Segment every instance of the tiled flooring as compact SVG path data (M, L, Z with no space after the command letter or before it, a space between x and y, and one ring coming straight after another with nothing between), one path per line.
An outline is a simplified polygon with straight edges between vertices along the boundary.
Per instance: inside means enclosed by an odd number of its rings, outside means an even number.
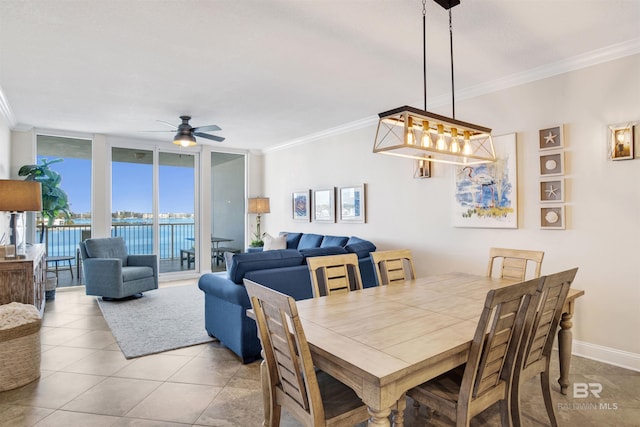
M251 427L260 426L263 412L259 376L259 362L242 366L234 354L216 342L128 360L124 358L106 324L94 297L85 296L83 287L57 289L56 300L47 304L42 330L42 377L37 381L17 389L0 393L0 426L161 426L186 425ZM558 405L568 405L556 409L561 426L640 426L640 373L580 358L574 356L571 381L603 383L601 399L577 399L554 392L554 401ZM548 425L537 379L525 385L523 392L524 422L526 426ZM406 426L451 425L449 420L437 416L427 421L422 408L420 417L414 419L409 401L405 421ZM473 420L472 425L492 426L500 424L496 409L492 408ZM300 425L283 411L283 426L292 427ZM554 377L557 378L557 362L554 358ZM160 286L180 285L186 282L174 282ZM601 408L602 403L609 404L609 410ZM573 404L587 405L580 408Z

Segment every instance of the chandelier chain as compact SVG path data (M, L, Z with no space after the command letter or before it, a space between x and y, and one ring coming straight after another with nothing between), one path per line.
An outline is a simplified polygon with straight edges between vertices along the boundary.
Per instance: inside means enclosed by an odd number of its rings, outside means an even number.
M453 41L452 18L451 7L449 10L449 24L450 46L451 72L451 76L452 98L452 118L455 119L455 96L454 77L454 73L453 50Z
M427 92L426 69L426 0L422 0L422 6L423 40L423 90L424 106L424 110L427 111Z

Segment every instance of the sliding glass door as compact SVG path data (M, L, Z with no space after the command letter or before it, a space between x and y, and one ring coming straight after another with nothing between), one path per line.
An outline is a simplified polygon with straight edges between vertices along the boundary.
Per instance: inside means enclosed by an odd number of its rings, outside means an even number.
M156 149L137 149L114 147L112 153L112 236L123 236L130 254L158 253L160 273L173 272L195 268L196 224L195 208L196 204L195 177L196 154L167 152Z

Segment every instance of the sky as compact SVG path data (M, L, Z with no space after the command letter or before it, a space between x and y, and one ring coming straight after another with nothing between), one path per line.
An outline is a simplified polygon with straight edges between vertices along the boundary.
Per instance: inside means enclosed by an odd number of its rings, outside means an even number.
M119 162L112 164L112 211L127 211L148 213L152 212L152 166L147 164L139 164ZM184 185L194 182L194 170L188 168L168 166L160 166L160 213L194 213L194 192L193 185ZM91 176L91 159L65 158L62 162L53 164L51 168L62 175L61 188L66 192L73 213L88 213L91 209L91 179L86 178ZM54 159L58 157L46 157L38 156L39 164L41 158Z

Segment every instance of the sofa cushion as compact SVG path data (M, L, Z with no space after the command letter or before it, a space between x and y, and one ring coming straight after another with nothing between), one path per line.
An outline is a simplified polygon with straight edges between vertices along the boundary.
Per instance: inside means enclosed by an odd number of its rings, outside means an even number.
M264 243L263 250L265 251L281 249L287 249L286 234L282 234L276 237L266 234L264 238Z
M123 282L128 282L134 280L144 279L148 277L154 277L154 273L153 268L145 266L130 266L122 268L122 274Z
M302 233L281 232L280 235L286 234L287 245L286 249L297 249L301 236L302 238Z
M336 247L334 246L344 247L348 240L348 237L342 236L331 236L327 235L326 237L325 235L320 246L321 248L328 247Z
M298 250L303 249L320 247L322 241L324 237L323 235L304 233L301 237L297 247Z
M297 250L289 249L283 249L252 253L240 253L234 255L231 262L231 266L228 271L228 278L236 284L241 284L244 277L247 272L256 270L269 269L299 265L303 264L303 256Z
M299 252L304 256L306 263L306 258L312 257L333 255L348 254L347 250L340 246L328 246L326 247L301 249Z
M122 262L122 266L127 266L127 251L123 237L114 237L112 238L98 238L88 239L84 242L87 255L92 258L119 258Z
M348 241L345 247L346 250L351 253L355 253L359 258L364 258L368 257L370 252L374 252L376 250L376 246L372 242L353 236Z

